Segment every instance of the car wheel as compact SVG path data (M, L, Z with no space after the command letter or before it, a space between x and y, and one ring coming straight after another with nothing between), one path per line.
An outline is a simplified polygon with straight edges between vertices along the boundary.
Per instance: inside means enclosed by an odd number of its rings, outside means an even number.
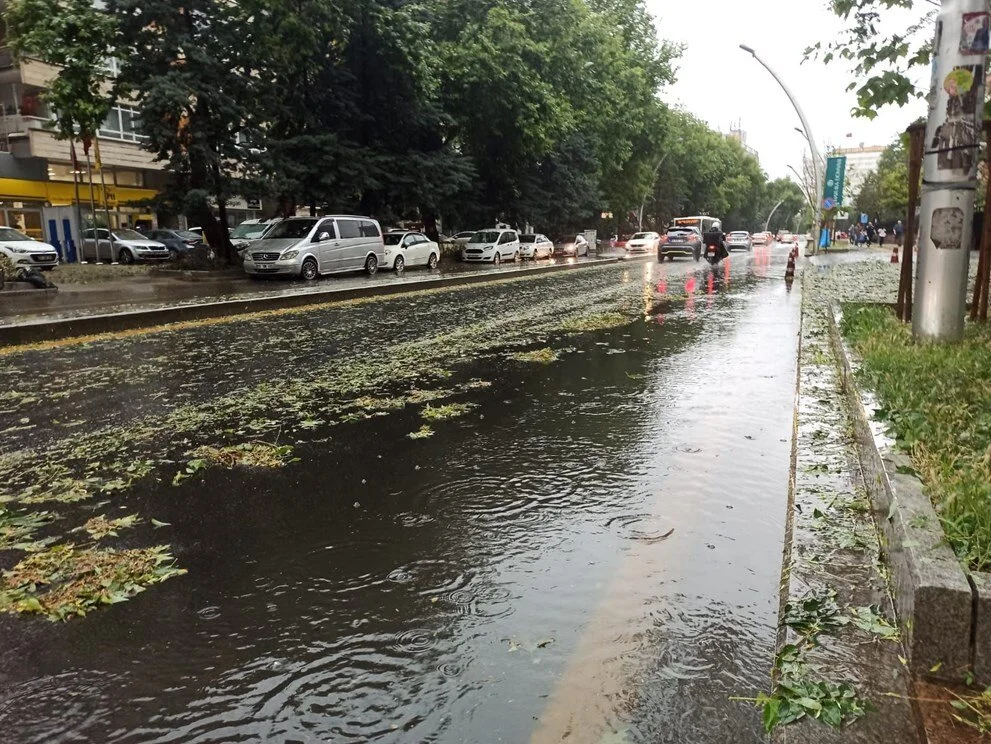
M429 258L427 265L429 269L433 270L437 268L439 260L436 254L432 253Z
M403 255L397 255L394 262L394 269L396 273L400 273L404 271L405 265L405 261Z
M493 263L494 266L499 266L501 263L501 255L499 251L494 252Z
M179 256L178 252L175 248L169 250L169 260L174 262L178 260Z
M378 258L373 254L367 257L365 264L365 271L369 277L373 276L377 273L378 269Z
M316 260L311 257L304 260L301 267L300 275L304 280L311 281L317 278L318 268Z
M125 248L121 250L118 256L118 263L125 265L130 265L134 263L134 257L130 250Z

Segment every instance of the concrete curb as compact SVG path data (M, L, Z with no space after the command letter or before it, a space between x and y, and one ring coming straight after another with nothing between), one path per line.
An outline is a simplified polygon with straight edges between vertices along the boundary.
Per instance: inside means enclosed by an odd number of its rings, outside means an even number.
M831 342L842 365L843 386L855 425L857 444L869 497L878 523L883 531L898 617L912 673L958 682L972 669L978 677L987 677L991 669L991 625L985 620L985 634L977 633L977 593L948 545L937 515L917 476L912 474L911 461L886 438L883 426L872 417L875 406L870 397L858 389L854 376L858 361L841 339L838 320L843 314L836 303L830 303L829 313ZM982 668L975 667L975 640L980 637ZM985 596L987 616L991 616L991 597Z
M603 258L581 263L556 265L446 277L392 285L379 284L347 289L329 289L325 291L272 297L249 298L238 300L210 301L170 307L89 316L62 320L40 321L0 327L0 346L10 346L159 325L217 317L227 317L261 311L351 300L377 296L388 296L441 288L448 288L559 272L619 263L621 258Z
M37 296L39 293L44 294L57 294L58 290L58 286L53 286L42 289L33 287L25 289L0 289L0 299L11 297L24 296ZM15 282L7 282L4 284L12 284Z

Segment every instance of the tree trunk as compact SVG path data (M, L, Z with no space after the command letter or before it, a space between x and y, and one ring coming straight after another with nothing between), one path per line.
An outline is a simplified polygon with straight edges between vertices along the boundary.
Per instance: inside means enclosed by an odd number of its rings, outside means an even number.
M431 241L439 242L439 233L437 227L437 215L432 211L427 210L423 212L424 216L423 220L424 226L424 232Z

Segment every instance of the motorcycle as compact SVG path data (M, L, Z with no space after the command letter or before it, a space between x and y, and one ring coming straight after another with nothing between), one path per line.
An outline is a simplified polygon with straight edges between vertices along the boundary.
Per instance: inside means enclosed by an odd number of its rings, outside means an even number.
M705 245L705 258L710 265L715 266L724 258L728 257L728 252L724 246L710 245Z

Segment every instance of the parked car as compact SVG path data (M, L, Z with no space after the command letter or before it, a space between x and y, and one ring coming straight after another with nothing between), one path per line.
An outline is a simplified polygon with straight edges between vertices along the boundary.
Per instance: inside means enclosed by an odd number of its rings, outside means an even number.
M0 253L8 257L16 269L29 270L33 269L50 270L56 267L60 261L55 247L34 239L10 227L0 227Z
M148 231L147 238L163 243L170 253L170 257L174 260L198 248L205 246L202 236L190 231L182 230L159 229Z
M555 252L563 256L589 256L589 244L585 236L580 234L575 236L564 236L555 241Z
M703 240L698 228L690 227L673 227L668 229L661 244L657 250L658 262L663 261L666 257L673 261L675 256L691 256L698 262L701 258L702 244Z
M95 230L91 229L84 231L80 253L82 260L87 261L117 262L125 265L141 262L150 263L170 260L170 253L164 243L149 238L136 231L125 228L112 231L102 228Z
M462 231L449 238L449 243L461 246L466 245L477 231Z
M657 251L661 243L661 236L655 232L649 231L647 232L639 232L632 236L626 244L625 248L628 253L645 253Z
M554 244L550 239L541 234L522 234L520 237L520 257L533 260L552 257L554 250Z
M326 217L294 217L283 220L266 231L262 238L252 241L244 253L244 269L249 276L276 275L299 276L310 281L322 274L342 273L363 270L370 275L374 275L385 258L385 248L379 223L371 218L351 216L330 216Z
M752 250L752 242L750 234L745 231L732 231L725 236L725 244L727 251L734 249Z
M496 265L506 258L516 261L520 255L520 243L519 236L515 230L507 229L480 230L473 234L462 250L462 260L468 262L491 262Z
M260 239L264 234L267 229L281 221L281 218L273 218L268 220L258 219L247 220L239 224L230 234L231 243L239 255L243 253L252 240Z
M616 248L625 248L627 243L632 236L628 234L619 235L617 241L615 245Z
M387 233L384 237L385 255L382 267L401 272L407 267L422 265L432 269L436 268L440 260L441 251L438 243L432 241L423 234L418 232L395 231Z

